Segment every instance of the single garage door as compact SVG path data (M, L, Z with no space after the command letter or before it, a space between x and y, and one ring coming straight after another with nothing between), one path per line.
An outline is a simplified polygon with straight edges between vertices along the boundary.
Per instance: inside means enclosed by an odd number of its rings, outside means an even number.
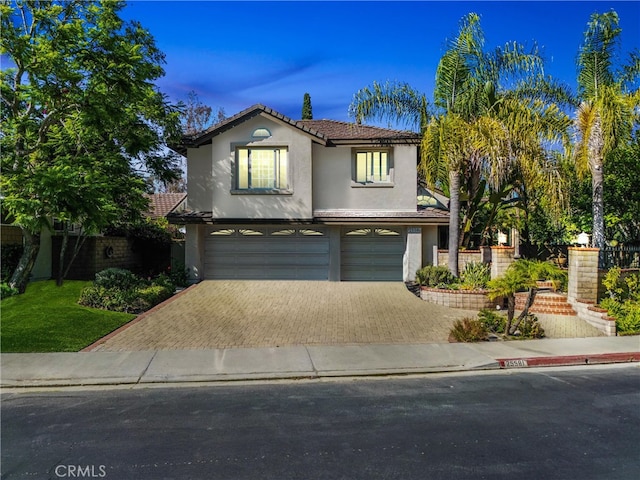
M205 279L288 279L327 280L329 265L329 239L325 229L313 227L213 227L208 230L205 245Z
M403 281L403 259L405 248L404 236L401 228L385 227L366 227L364 228L349 228L343 229L341 237L341 279L348 281Z

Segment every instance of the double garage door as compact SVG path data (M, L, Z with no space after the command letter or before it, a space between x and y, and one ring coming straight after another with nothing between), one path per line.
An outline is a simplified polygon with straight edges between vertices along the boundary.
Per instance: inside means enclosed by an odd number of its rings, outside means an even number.
M205 279L287 279L328 280L331 254L340 255L340 279L350 281L402 281L403 274L404 237L400 228L382 228L372 227L342 228L340 234L340 251L330 252L329 229L321 226L249 227L212 227L208 229L205 244Z
M313 227L272 227L210 228L205 244L205 278L212 279L290 279L327 280L329 273L329 239L326 229Z

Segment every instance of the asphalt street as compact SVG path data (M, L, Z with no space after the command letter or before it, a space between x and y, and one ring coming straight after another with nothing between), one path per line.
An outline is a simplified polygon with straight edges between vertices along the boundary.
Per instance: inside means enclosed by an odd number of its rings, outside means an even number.
M2 395L2 479L110 478L117 479L477 479L640 479L640 370L637 365L617 365L432 375L401 378L322 380L171 388L99 389L9 393Z

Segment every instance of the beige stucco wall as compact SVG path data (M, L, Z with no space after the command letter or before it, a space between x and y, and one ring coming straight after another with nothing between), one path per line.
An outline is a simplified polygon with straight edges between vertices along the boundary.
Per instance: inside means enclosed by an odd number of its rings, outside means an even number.
M434 247L438 248L437 247L438 243L438 225L431 225L427 226L422 226L422 266L431 265L437 264L434 261Z
M213 138L213 144L188 150L188 208L198 211L212 211L214 218L239 218L308 219L312 218L311 177L311 138L291 127L265 117L257 116ZM233 193L235 178L235 147L240 145L259 146L279 146L288 148L289 168L289 186L292 194L245 194ZM251 139L251 135L254 130L261 127L268 129L273 136L262 140Z
M315 209L380 210L403 211L416 211L416 183L417 173L416 164L417 146L392 146L393 178L393 186L362 186L352 182L352 146L325 147L314 143L313 148L313 205Z

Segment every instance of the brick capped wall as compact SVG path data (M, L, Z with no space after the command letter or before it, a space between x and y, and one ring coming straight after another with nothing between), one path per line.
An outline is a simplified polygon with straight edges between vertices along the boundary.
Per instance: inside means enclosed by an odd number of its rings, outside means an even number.
M568 285L567 290L569 302L573 302L579 300L597 303L599 295L599 271L598 266L599 248L570 247L568 251Z
M491 256L492 260L491 267L491 279L499 278L514 261L515 249L514 247L502 246L493 246L491 249Z

